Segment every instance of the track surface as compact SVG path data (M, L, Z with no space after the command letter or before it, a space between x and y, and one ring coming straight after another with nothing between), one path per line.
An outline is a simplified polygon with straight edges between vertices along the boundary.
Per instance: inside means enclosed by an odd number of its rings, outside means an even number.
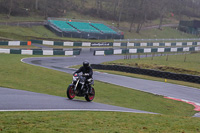
M200 89L173 84L161 82L134 78L117 75L102 73L95 72L94 75L94 79L97 80L117 85L126 87L143 91L155 94L160 95L182 99L190 101L197 103L200 103L200 97L199 99L200 93ZM23 62L48 68L60 71L66 72L71 74L75 71L73 69L67 68L67 67L75 65L80 65L85 60L89 60L91 64L100 63L107 61L110 61L118 59L123 59L123 56L92 56L92 52L86 49L84 52L83 50L81 55L76 57L59 57L39 58L31 58L23 59Z
M9 107L3 106L0 103L0 110L5 109L11 110L24 109L53 109L80 110L105 110L109 111L109 110L134 112L147 113L147 112L118 107L103 104L95 103L90 103L82 101L71 101L64 98L35 93L23 91L18 92L18 90L14 90L5 88L3 92L7 94L7 97L0 95L0 101L4 100L1 97L4 97L5 103L7 100ZM160 82L141 79L132 78L123 76L110 74L95 72L94 75L94 79L97 80L117 85L122 86L155 94L160 95L191 101L196 103L200 103L200 89L178 85ZM72 74L76 70L68 68L70 66L77 65L81 65L84 60L89 60L91 64L102 63L102 62L115 60L124 58L121 56L92 56L93 51L89 49L83 49L80 56L75 57L54 57L32 58L28 58L21 60L24 62L30 64L44 67ZM17 97L21 98L20 102L22 102L22 106L15 106L13 105L19 102L15 102L19 99ZM17 99L12 99L12 97L16 98ZM13 97L12 94L16 94ZM9 101L9 95L11 98Z
M89 102L77 100L68 100L67 98L49 95L37 93L26 91L12 89L4 88L0 87L0 111L49 111L61 110L65 111L80 110L86 111L84 110L93 111L113 111L126 112L145 113L152 113L150 112L142 111L120 107L103 104L93 102Z

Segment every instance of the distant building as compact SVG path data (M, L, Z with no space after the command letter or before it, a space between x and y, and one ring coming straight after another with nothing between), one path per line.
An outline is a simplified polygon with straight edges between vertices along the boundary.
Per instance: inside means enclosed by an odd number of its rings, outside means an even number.
M194 21L180 21L178 29L181 31L192 34L199 35L200 35L200 21L196 20L192 20Z

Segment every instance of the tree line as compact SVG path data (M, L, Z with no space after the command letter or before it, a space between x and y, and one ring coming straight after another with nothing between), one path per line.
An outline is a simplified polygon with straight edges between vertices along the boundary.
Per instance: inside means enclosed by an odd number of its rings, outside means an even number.
M82 14L89 15L105 19L117 21L119 27L121 21L128 21L130 24L130 32L131 32L133 24L137 24L137 28L136 32L139 33L140 30L145 22L153 20L158 19L160 20L160 24L159 28L161 28L162 24L164 18L175 15L181 18L182 16L195 17L200 17L200 0L0 0L0 14L6 14L8 19L11 16L28 16L33 13L39 15L46 17L44 18L51 17L61 17L67 14L66 12L74 11L78 12Z

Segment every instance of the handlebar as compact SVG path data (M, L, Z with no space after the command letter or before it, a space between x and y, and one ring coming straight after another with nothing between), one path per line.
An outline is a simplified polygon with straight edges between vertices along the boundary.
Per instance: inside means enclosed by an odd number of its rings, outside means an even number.
M90 75L87 73L84 74L82 74L83 77L88 76Z
M82 77L89 76L89 73L86 73L81 75L84 76ZM72 74L75 76L76 75L80 75L77 73Z

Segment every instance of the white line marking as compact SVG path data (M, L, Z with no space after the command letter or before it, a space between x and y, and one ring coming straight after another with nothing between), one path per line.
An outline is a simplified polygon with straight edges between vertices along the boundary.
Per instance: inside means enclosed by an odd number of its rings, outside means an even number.
M133 111L116 110L112 110L98 109L18 109L20 110L16 109L18 110L0 110L0 112L24 112L28 111L35 112L40 112L45 111L43 112L50 111L93 111L108 112L127 112L138 113L145 113L152 114L156 114L158 113L154 113L142 111L140 112L138 109L138 112L136 110L135 112Z

